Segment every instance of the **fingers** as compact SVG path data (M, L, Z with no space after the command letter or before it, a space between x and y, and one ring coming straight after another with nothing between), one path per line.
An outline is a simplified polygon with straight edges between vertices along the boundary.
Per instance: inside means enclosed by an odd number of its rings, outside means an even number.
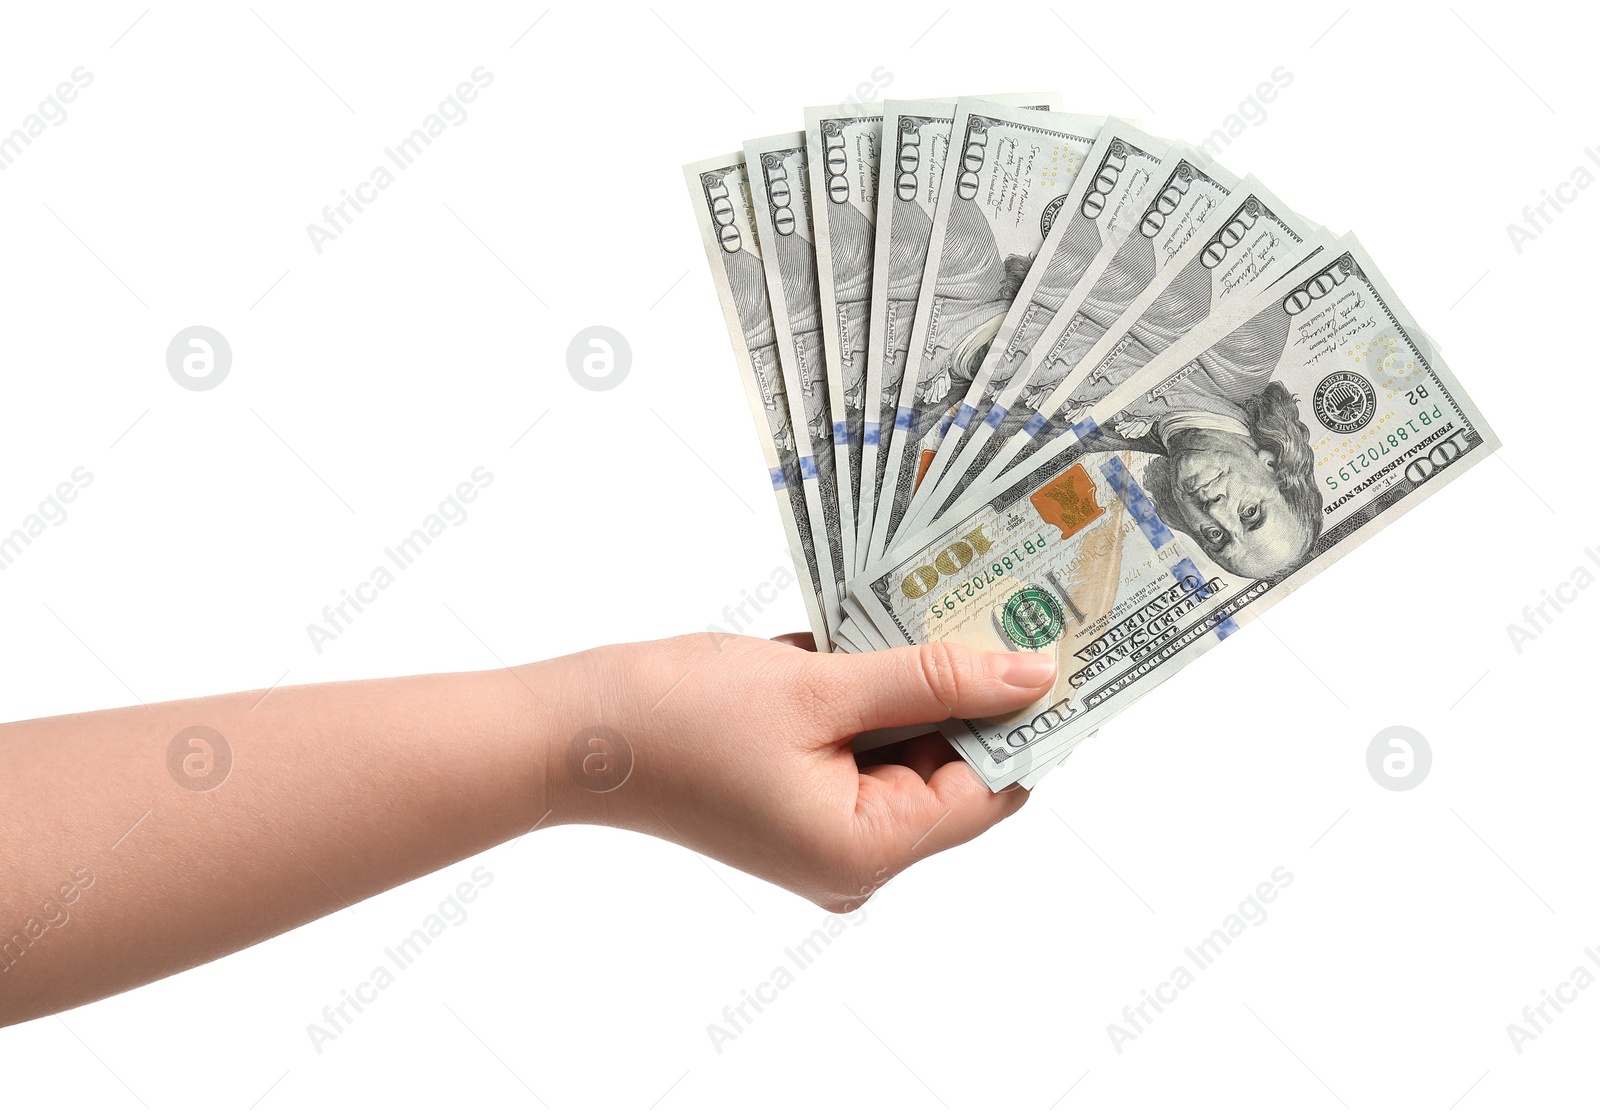
M1000 793L992 793L975 771L962 759L941 765L926 783L926 793L907 815L907 823L914 832L905 849L906 865L936 853L969 841L1018 810L1028 799L1028 791L1015 786Z
M900 763L918 773L926 784L940 767L960 757L956 751L942 735L936 733L923 735L904 743Z
M965 761L957 759L938 766L926 781L905 765L883 765L863 774L856 815L861 863L882 866L893 874L930 855L969 841L1019 809L1028 799L1027 791L1017 787L993 794Z
M878 766L890 764L899 764L903 755L904 743L894 742L855 753L856 764L861 772L867 772Z
M1055 658L1044 654L988 652L943 642L846 656L812 658L808 668L813 675L809 683L827 709L826 714L839 734L854 735L872 729L938 722L954 717L985 717L1017 710L1040 698L1055 678Z

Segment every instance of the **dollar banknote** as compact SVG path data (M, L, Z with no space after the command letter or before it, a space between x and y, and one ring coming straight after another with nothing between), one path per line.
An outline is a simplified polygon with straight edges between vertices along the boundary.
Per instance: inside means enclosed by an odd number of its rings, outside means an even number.
M1053 96L851 105L806 113L805 130L749 142L740 153L685 167L697 220L741 373L817 646L847 653L941 640L1052 654L1060 670L1048 696L1021 712L940 727L991 787L1032 786L1112 717L1490 453L1499 442L1360 245L1292 212L1251 177L1240 181L1191 148L1146 135L1130 122L1060 114ZM856 744L877 745L930 729L901 727Z
M875 646L864 634L860 626L855 619L847 617L842 621L839 631L835 636L836 647L842 652L862 652L871 650Z
M823 602L823 581L812 536L772 314L743 153L735 153L686 165L684 171L701 237L772 486L790 552L801 570L802 595L810 627L818 648L828 648L829 634Z
M1105 119L1013 108L986 101L959 101L953 118L951 159L941 182L896 415L869 544L868 564L881 555L896 531L932 453L924 444L954 414L1038 253Z
M996 376L977 407L982 416L966 425L960 445L950 449L950 461L924 499L916 527L928 524L972 488L1009 440L1087 353L1151 287L1165 278L1164 270L1210 227L1239 180L1184 144L1171 149L1158 172L1156 188L1147 196L1134 228L1122 238L1113 256L1100 268L1090 268L1029 352L1006 376Z
M946 166L956 102L952 99L924 101L889 101L884 104L880 182L884 184L878 195L868 336L871 347L866 366L863 442L856 530L858 569L865 565L888 446L899 404L901 387L943 173ZM1045 92L983 97L1003 105L1049 111L1058 109L1059 96Z
M1317 239L1326 235L1320 226L1292 211L1252 178L1220 226L1185 257L1181 266L1174 262L1170 282L1152 288L1152 297L1138 300L1124 317L1133 319L1124 333L1108 332L1064 373L1030 418L1029 440L1035 444L1082 418L1112 391L1138 374L1177 340L1188 336L1211 312L1228 309L1274 283L1316 250ZM1026 454L1029 443L1017 442L1018 456Z
M923 513L937 512L926 506L945 468L961 445L971 419L989 414L997 396L1028 362L1034 347L1082 281L1104 268L1123 241L1166 165L1162 158L1172 142L1145 134L1122 120L1107 120L1054 221L1036 259L943 436L937 427L926 436L923 448L935 451L897 531L915 533Z
M1205 324L1209 315L1222 311L1278 279L1304 259L1321 228L1291 211L1253 177L1243 181L1198 236L1184 228L1181 242L1161 242L1173 251L1162 258L1154 278L1084 352L1076 343L1092 332L1086 328L1062 345L1056 338L1041 346L1041 365L1014 394L1003 397L999 406L1005 410L979 450L939 497L938 520L950 515L965 494L983 491L1003 472L1082 419L1091 407L1138 372L1176 340Z
M860 502L870 313L883 110L882 104L861 106L844 115L839 107L806 109L806 138L824 346L842 536L843 577L853 575L857 568L856 528Z
M852 584L855 602L883 637L904 645L952 639L983 648L1036 650L1057 658L1058 679L1044 699L1005 718L952 722L945 733L993 789L1031 778L1098 726L1495 450L1496 436L1358 243L1335 241L1285 276L1171 345L1139 373L1102 399L1090 415L1001 476L979 508L910 542Z
M837 483L820 298L804 134L793 132L747 141L744 147L751 195L776 334L818 570L822 583L822 601L829 634L838 625L843 594L846 530L842 524Z

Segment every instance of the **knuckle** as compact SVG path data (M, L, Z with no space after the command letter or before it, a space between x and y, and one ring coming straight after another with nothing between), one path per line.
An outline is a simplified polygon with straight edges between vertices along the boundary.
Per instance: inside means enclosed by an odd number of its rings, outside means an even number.
M952 712L960 705L962 680L969 668L970 656L958 646L943 642L935 642L918 647L918 664L928 690L936 700Z

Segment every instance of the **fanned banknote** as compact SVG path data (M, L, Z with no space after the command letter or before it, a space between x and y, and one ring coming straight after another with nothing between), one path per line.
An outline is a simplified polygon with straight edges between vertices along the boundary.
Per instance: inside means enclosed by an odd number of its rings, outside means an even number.
M1117 713L1498 448L1496 437L1361 246L1294 213L1252 176L1239 180L1191 147L1148 135L1122 119L1062 114L1052 94L849 105L805 112L805 130L747 142L743 152L686 166L699 231L712 272L818 647L845 654L942 640L1054 656L1058 677L1041 701L1000 718L951 721L939 728L991 787L1032 786ZM881 730L857 739L858 750L899 740L929 727Z
M842 536L843 578L855 574L864 419L878 183L883 119L881 104L860 106L846 115L838 106L806 110L806 141L824 346Z
M810 529L806 503L782 374L743 154L735 153L687 165L684 170L701 236L772 485L791 554L806 567L800 578L808 620L818 648L826 648L829 635L823 603L823 584Z
M745 142L744 147L752 201L773 316L819 575L822 581L822 601L829 634L838 624L843 593L846 532L841 522L823 338L823 326L811 212L804 134L796 131Z
M1105 266L1137 219L1164 166L1163 157L1172 142L1145 134L1122 120L1108 119L1051 225L1049 233L966 393L942 437L937 427L926 436L923 448L936 451L897 531L913 533L942 472L963 440L969 419L988 414L999 390L1009 384L1028 361L1035 345L1082 281Z
M892 431L935 210L954 116L954 103L890 101L884 104L884 134L875 240L874 270L869 323L870 346L865 387L867 406L864 418L861 499L856 530L858 569L865 566L889 437Z
M1045 364L1028 381L1034 400L1002 399L1006 411L986 439L986 462L966 466L960 479L940 497L940 518L950 515L965 493L982 492L1007 468L1024 460L1061 431L1068 430L1111 391L1131 378L1175 341L1206 324L1208 317L1259 291L1299 264L1312 249L1307 246L1320 228L1292 212L1253 178L1246 178L1228 199L1216 222L1164 261L1156 277L1083 354L1050 340L1041 350Z
M942 179L890 445L868 550L868 564L881 555L896 531L933 451L924 444L954 415L1062 206L1105 118L1017 109L990 102L963 100L956 106L949 165Z
M1176 145L1158 172L1158 182L1135 226L1091 283L1080 282L1022 364L1007 377L994 377L978 406L983 420L967 424L961 445L951 450L951 460L926 498L935 516L971 487L1009 439L1055 387L1068 377L1089 349L1106 336L1153 285L1159 292L1167 268L1195 238L1208 231L1239 180L1184 145Z
M871 346L866 367L865 403L856 532L858 570L865 562L890 438L893 430L938 196L947 159L956 100L884 102L881 160L868 337ZM1059 95L1044 93L984 96L985 101L1042 111L1055 111Z
M994 789L1006 786L1067 752L1074 742L1491 452L1499 442L1360 246L1349 240L1335 243L1198 337L1186 338L1100 404L1106 420L1060 436L1001 479L982 509L936 535L919 539L857 582L857 598L882 633L908 645L948 639L988 648L1038 650L1058 659L1058 680L1044 700L1004 718L953 723L946 733Z

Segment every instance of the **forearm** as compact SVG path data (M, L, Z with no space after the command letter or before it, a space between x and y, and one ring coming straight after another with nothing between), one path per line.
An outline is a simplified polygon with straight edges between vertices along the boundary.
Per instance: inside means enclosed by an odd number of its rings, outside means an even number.
M554 707L587 691L584 655L516 669L294 687L37 720L0 727L0 1025L79 1005L235 951L560 818L548 764L575 729ZM217 731L228 746L230 763L183 734L174 753L179 775L169 770L169 747L182 730L197 726Z
M995 795L937 735L909 741L897 759L857 766L855 736L877 729L1017 711L1045 695L1055 662L1034 654L979 654L943 644L842 657L804 651L790 643L703 633L659 641L612 646L516 669L286 688L0 726L0 1026L68 1008L213 960L538 827L568 822L598 823L652 833L765 878L839 912L855 907L911 862L976 835L1024 803L1022 790Z

